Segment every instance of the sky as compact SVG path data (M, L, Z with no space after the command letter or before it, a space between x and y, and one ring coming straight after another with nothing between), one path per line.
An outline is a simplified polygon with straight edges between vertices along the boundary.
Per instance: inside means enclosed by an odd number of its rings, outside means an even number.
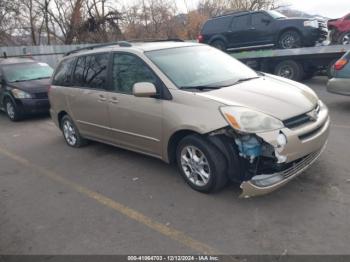
M350 0L279 0L283 3L291 4L291 8L306 12L312 14L316 14L331 18L338 18L342 17L350 12ZM179 9L184 12L188 9L193 9L199 1L197 0L175 0L176 3Z

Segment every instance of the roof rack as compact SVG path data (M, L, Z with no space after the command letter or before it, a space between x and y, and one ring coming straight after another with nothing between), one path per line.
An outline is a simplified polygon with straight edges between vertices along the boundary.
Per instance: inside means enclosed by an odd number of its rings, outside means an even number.
M228 12L221 15L219 15L212 18L217 18L226 16L233 15L248 13L250 13L253 11L235 11L231 12Z
M134 43L141 42L147 42L145 43L150 42L184 42L184 40L177 38L160 39L154 39L150 38L148 39L138 39L130 40L130 42L136 42Z
M66 53L63 55L66 56L71 55L71 54L86 50L92 50L94 49L117 45L121 47L130 47L132 46L129 42L125 41L120 41L116 42L110 43L99 44L88 46L86 47L73 50Z

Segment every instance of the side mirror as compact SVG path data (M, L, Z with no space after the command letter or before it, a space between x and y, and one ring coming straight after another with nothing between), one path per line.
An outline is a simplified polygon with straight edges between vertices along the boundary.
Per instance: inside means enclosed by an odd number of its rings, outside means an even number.
M136 97L152 97L157 95L157 91L155 86L153 83L145 82L138 82L140 83L135 83L133 87L133 95Z

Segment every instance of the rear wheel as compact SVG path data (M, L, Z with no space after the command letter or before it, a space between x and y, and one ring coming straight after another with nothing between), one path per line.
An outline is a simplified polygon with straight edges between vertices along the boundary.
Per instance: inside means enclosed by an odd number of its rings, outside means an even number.
M216 48L220 50L224 51L226 50L226 46L224 42L221 40L215 40L211 45Z
M194 189L200 192L207 193L219 190L225 186L228 180L226 172L226 160L219 150L203 138L197 135L192 135L184 138L180 143L177 149L177 162L179 170L186 182Z
M7 98L6 100L5 98L4 104L5 110L8 117L11 121L17 121L21 119L21 115L17 107L12 101L11 99Z
M284 32L280 37L278 41L278 46L283 49L285 49L300 48L302 45L301 37L300 35L297 31L291 30Z
M80 134L78 129L71 118L67 115L62 118L61 123L61 127L63 135L67 144L72 147L78 148L83 146L87 144L87 140L83 138Z
M287 61L283 61L276 65L274 72L274 74L282 77L296 81L300 81L303 79L304 75L304 71L302 65L292 60L285 60Z

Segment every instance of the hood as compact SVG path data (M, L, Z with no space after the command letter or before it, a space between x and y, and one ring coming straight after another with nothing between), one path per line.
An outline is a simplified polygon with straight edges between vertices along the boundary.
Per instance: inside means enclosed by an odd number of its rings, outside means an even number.
M50 79L48 78L49 79L32 80L19 82L9 83L8 85L13 88L19 89L28 93L39 93L48 92L50 84Z
M202 93L198 93L196 94L219 102L226 105L244 106L273 116L281 120L285 120L292 117L311 111L316 105L318 101L318 98L314 91L302 84L286 79L279 77L266 74L264 77L262 77L228 87Z

